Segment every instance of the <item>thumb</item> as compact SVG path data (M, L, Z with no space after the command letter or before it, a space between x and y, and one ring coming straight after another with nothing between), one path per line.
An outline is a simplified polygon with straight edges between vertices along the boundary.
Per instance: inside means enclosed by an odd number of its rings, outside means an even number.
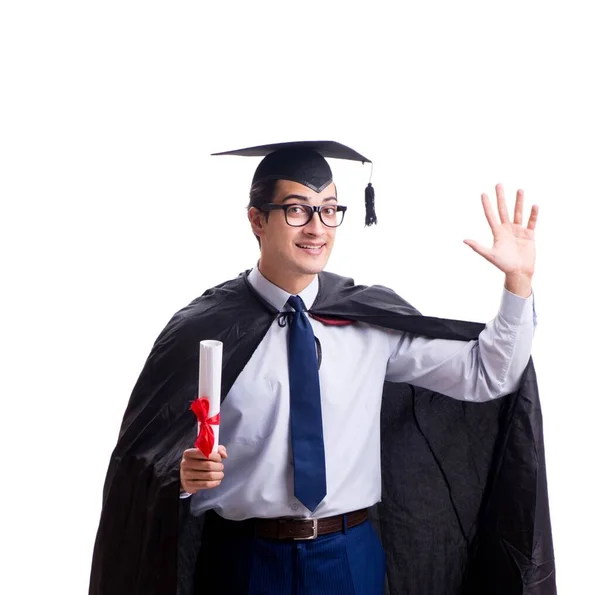
M221 445L219 445L218 449L218 453L222 458L226 459L227 457L227 451L225 446Z
M485 258L489 260L489 250L477 242L466 238L463 242L470 247L477 253Z
M221 462L222 458L220 449L219 451L211 453L209 457L208 458L209 461L217 462Z

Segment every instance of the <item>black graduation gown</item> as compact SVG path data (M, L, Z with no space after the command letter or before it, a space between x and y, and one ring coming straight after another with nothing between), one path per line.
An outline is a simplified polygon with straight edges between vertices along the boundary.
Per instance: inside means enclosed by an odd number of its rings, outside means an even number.
M412 385L385 383L381 415L382 473L382 502L371 511L386 551L388 563L387 591L393 595L552 595L556 593L553 550L547 492L541 411L534 367L530 360L517 393L486 403L462 402ZM278 314L249 285L246 274L211 289L175 315L157 339L131 395L107 473L91 571L90 595L168 595L211 592L195 585L194 571L203 524L189 513L189 500L179 500L179 463L183 451L194 443L197 421L188 406L197 395L198 343L210 338L224 343L222 393L224 398ZM352 280L329 273L320 274L320 289L311 311L314 316L347 319L436 338L467 340L477 338L483 324L424 317L389 288L355 286Z

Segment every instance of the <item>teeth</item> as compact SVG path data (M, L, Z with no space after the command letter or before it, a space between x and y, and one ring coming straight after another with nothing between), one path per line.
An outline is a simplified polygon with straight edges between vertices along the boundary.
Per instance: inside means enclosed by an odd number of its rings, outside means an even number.
M297 245L300 247L306 249L312 249L314 250L319 249L323 247L323 245L318 246L302 245Z

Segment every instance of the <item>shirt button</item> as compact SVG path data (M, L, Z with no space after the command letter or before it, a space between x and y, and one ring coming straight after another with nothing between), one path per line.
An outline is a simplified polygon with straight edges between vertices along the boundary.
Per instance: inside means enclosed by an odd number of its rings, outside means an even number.
M300 506L296 503L293 503L295 504L292 504L291 508L295 511L299 510Z

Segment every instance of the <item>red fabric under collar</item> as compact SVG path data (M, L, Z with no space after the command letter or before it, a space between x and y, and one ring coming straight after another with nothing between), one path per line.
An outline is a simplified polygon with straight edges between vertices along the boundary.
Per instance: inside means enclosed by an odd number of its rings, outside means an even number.
M346 326L350 325L355 324L355 321L337 318L330 318L319 316L309 313L312 318L326 325L331 326Z

